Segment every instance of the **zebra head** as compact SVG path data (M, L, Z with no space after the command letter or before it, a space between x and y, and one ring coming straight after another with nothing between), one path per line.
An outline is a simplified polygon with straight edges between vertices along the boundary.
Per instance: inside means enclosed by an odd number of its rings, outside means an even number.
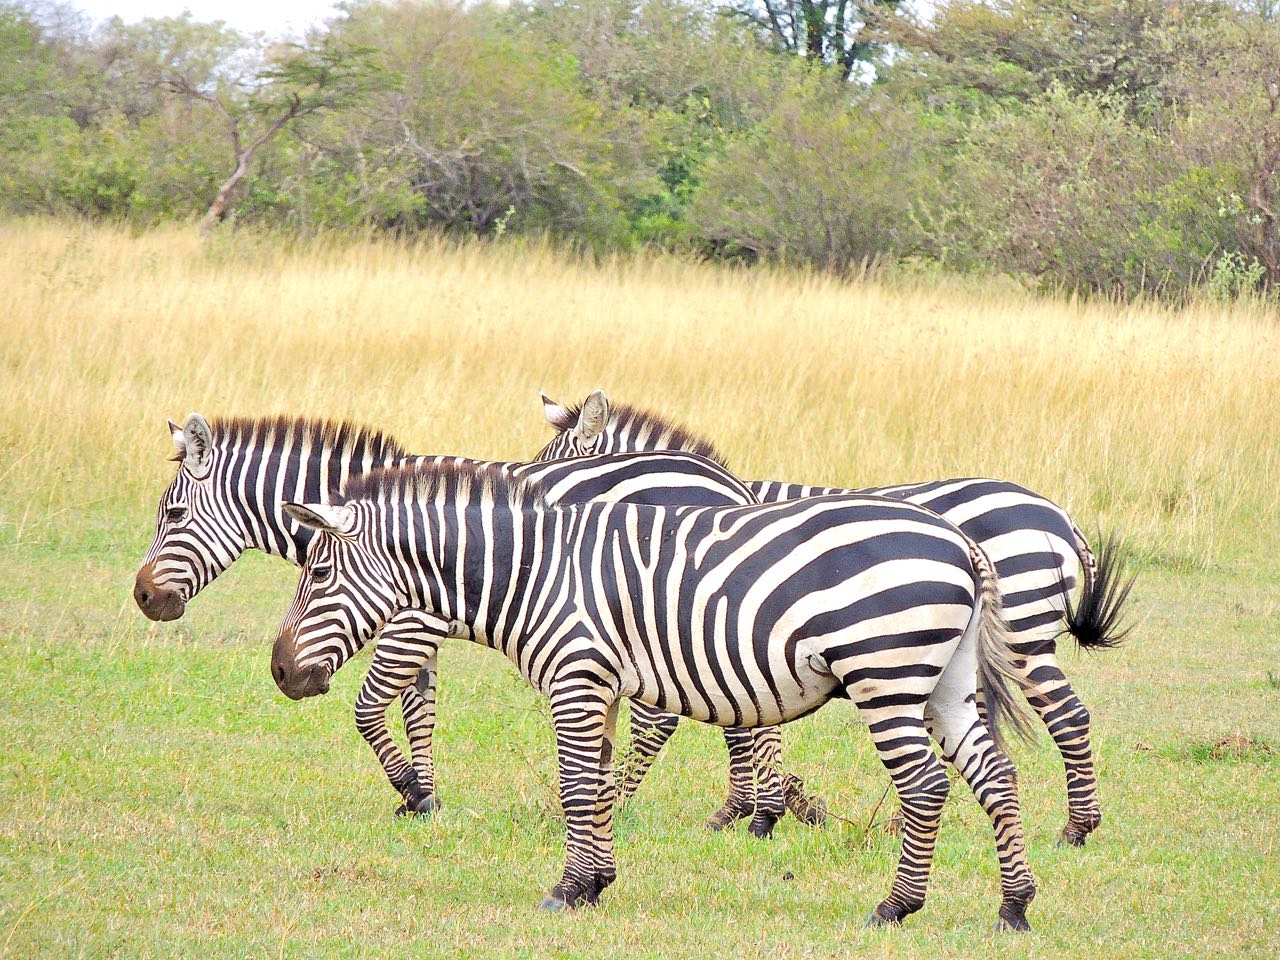
M373 548L373 520L361 515L374 509L368 504L283 504L284 510L293 520L317 532L309 550L292 605L282 623L272 651L271 672L279 689L295 701L327 692L331 676L381 629L403 602L392 587L393 579L385 554Z
M153 621L178 620L185 611L185 604L233 563L247 547L247 536L237 511L231 507L211 426L200 413L191 413L183 427L168 420L168 427L177 451L178 471L159 503L154 537L135 580L134 598L142 612Z
M536 462L584 456L606 452L621 452L606 446L606 429L609 424L609 402L603 390L595 390L579 408L568 408L551 400L546 394L541 395L547 421L557 430L557 435L535 458Z

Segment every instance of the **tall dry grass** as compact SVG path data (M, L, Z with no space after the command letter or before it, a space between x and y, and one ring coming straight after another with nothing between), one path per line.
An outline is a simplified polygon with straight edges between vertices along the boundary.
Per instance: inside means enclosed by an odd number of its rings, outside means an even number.
M1122 529L1147 556L1193 565L1242 556L1264 561L1280 541L1280 322L1264 307L1170 309L1046 299L949 283L882 284L768 270L740 271L645 258L591 264L532 246L310 242L246 235L205 240L184 227L146 233L31 221L0 224L0 522L7 542L53 542L90 524L150 524L155 499L172 468L164 421L194 409L210 414L300 413L349 418L386 427L414 451L525 458L547 439L536 391L573 401L600 385L613 397L663 410L709 435L743 476L858 485L972 473L1015 479L1065 504L1083 525Z

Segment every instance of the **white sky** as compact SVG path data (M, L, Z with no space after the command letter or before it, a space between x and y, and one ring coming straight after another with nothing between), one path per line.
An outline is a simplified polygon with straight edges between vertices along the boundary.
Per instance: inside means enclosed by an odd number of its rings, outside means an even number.
M333 14L335 3L324 0L71 0L72 4L97 21L117 15L129 22L148 17L176 16L187 10L199 21L223 20L230 26L245 32L264 31L273 35L299 34L309 26L320 22Z

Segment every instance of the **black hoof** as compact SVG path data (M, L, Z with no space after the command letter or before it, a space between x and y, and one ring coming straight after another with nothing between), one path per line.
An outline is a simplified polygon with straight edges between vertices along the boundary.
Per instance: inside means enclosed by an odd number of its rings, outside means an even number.
M547 895L538 906L539 911L556 912L560 912L569 909L569 905L563 900L555 896Z
M403 817L426 818L438 810L440 805L438 799L432 794L417 794L407 797L405 802L398 807L395 812L396 817Z
M812 827L824 827L828 821L827 805L824 800L818 799L806 804L803 812L796 812L793 807L793 812L802 823Z
M706 821L706 827L713 831L719 831L732 826L740 820L752 816L755 807L739 807L732 803L726 803Z
M1068 846L1080 848L1085 847L1088 834L1085 830L1078 826L1069 823L1063 828L1055 845L1059 847Z
M1006 901L1000 906L997 930L1023 932L1030 931L1030 926L1025 915L1027 903L1019 901Z
M901 926L901 919L891 919L881 916L879 912L873 912L867 921L866 928L875 928L894 927Z
M779 817L775 815L767 813L757 813L753 818L748 828L749 832L755 837L763 839L767 839L771 837L772 830L778 821Z

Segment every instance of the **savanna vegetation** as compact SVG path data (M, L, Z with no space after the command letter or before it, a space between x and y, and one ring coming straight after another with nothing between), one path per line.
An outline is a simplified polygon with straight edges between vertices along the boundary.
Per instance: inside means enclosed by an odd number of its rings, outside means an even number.
M546 237L354 239L346 230L286 235L246 225L205 236L193 225L72 225L41 218L0 224L0 642L0 953L7 956L519 956L1274 957L1279 944L1280 594L1274 565L1280 532L1280 337L1266 301L1121 304L921 273L862 279L790 268L696 263L665 254L566 253ZM393 819L394 798L350 721L365 656L341 671L327 697L288 703L268 676L269 647L297 575L286 563L249 555L169 625L144 621L129 592L173 466L166 416L298 412L380 425L415 451L520 459L547 438L536 390L570 401L596 388L671 413L712 437L741 475L857 485L973 473L1013 478L1063 503L1083 525L1123 532L1139 569L1127 645L1096 657L1064 651L1064 666L1092 712L1105 821L1083 850L1055 848L1064 805L1060 760L1046 737L1014 748L1038 894L1025 938L992 932L997 879L988 823L965 790L948 801L929 903L900 930L865 931L862 919L886 889L898 842L883 830L885 778L854 712L835 705L789 727L788 761L839 817L820 832L784 819L769 843L701 828L723 789L723 748L712 730L686 725L617 824L620 876L598 909L551 917L532 909L560 863L562 840L546 707L503 660L462 642L443 651L437 759L444 809L427 822ZM278 169L292 140L280 138L259 170Z
M1229 299L1274 290L1280 278L1280 29L1273 0L942 0L915 11L896 0L522 0L511 4L350 0L331 22L292 45L181 17L92 24L57 2L3 0L0 4L0 207L13 214L47 213L142 224L199 218L318 232L548 237L599 253L649 247L720 259L769 260L845 270L869 263L901 271L937 270L1009 277L1024 285L1132 297Z

